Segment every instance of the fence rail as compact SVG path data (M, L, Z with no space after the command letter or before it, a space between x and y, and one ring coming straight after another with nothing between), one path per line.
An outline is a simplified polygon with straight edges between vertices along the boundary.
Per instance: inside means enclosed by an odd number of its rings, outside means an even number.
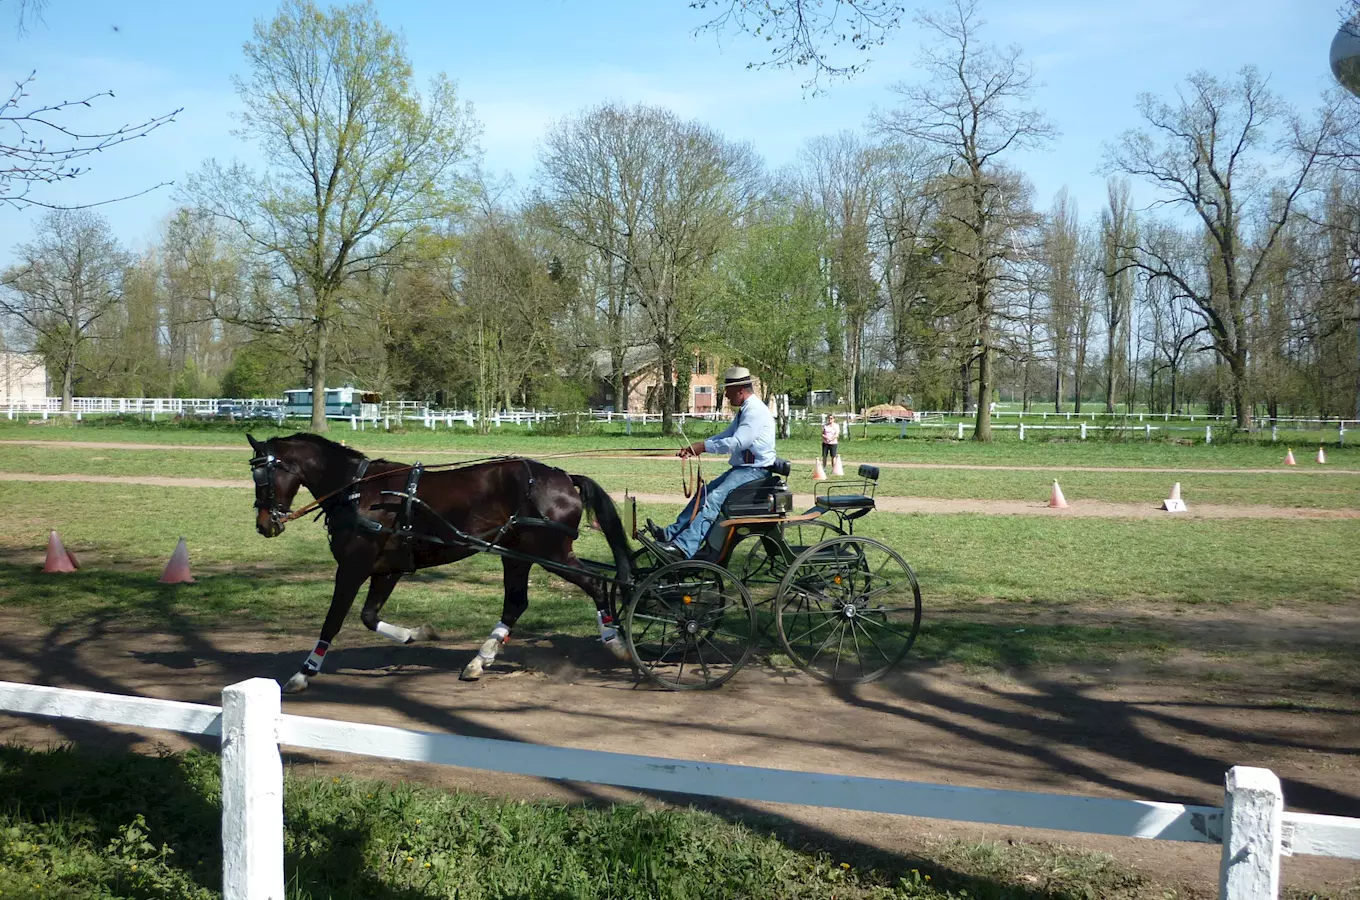
M0 682L0 711L144 727L222 738L223 900L282 900L284 894L282 745L617 786L727 798L840 808L960 821L1176 841L1221 844L1220 895L1223 900L1273 900L1277 897L1281 855L1308 855L1360 859L1360 819L1285 812L1278 778L1268 770L1236 766L1226 774L1224 808L1156 802L950 786L824 773L799 772L528 744L282 714L278 683L255 678L223 689L223 707Z

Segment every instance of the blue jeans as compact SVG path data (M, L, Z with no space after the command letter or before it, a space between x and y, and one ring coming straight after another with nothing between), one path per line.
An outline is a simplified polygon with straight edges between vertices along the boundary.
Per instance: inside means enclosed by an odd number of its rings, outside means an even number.
M688 503L675 522L664 530L666 540L671 541L689 557L693 557L718 515L724 500L738 487L764 478L768 474L765 469L756 467L733 467L706 486L706 490L703 494L703 504L698 513L691 518L694 507L701 497L696 494Z

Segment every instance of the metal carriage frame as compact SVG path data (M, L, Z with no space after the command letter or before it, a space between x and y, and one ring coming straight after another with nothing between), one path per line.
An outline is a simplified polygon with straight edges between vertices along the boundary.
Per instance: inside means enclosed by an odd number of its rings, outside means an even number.
M766 478L734 490L694 559L674 558L637 526L636 499L628 498L632 537L642 545L634 554L634 580L627 597L618 583L609 595L636 671L649 682L670 690L712 689L726 682L748 662L760 644L777 643L775 662L783 661L825 682L856 685L877 680L897 666L911 649L919 631L922 612L921 594L914 571L898 552L879 541L854 534L854 522L875 509L874 494L879 473L875 466L860 466L857 478L818 483L812 508L793 515L792 495L783 479L789 468L782 460ZM614 567L588 562L606 579Z

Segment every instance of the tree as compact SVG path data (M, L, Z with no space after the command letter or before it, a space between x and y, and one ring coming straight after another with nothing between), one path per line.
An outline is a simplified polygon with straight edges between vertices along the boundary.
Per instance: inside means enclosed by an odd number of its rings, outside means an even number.
M982 26L978 0L952 0L946 13L920 15L917 20L936 37L934 46L925 50L922 62L931 79L922 85L897 87L904 104L877 120L880 130L896 139L918 141L937 150L951 176L940 180L940 189L953 197L942 205L956 221L954 254L962 265L963 284L975 334L979 398L974 440L991 440L989 401L993 386L993 353L999 341L996 303L1000 281L1009 277L1007 266L1014 261L1016 240L1023 223L1010 213L1017 207L1005 197L998 174L1008 153L1043 146L1055 133L1040 111L1025 106L1032 95L1033 75L1018 46L1001 49L977 42Z
M226 169L210 161L191 184L191 194L203 208L235 226L248 244L272 266L277 281L287 287L293 302L266 315L243 316L239 307L222 310L227 318L262 331L296 330L302 334L313 393L312 430L325 431L324 392L332 342L347 316L374 314L359 308L348 288L357 278L402 263L402 255L422 228L445 219L459 207L458 171L471 152L475 129L467 109L459 106L453 84L442 75L433 78L427 97L415 90L403 40L382 25L371 2L321 11L309 0L287 0L273 21L256 21L253 41L244 46L251 77L236 80L236 90L248 109L241 117L241 135L260 141L270 163L259 177L238 164Z
M1044 274L1043 282L1047 299L1047 323L1054 369L1054 411L1061 413L1066 393L1065 382L1073 364L1073 354L1081 291L1081 233L1076 205L1064 187L1059 193L1045 224L1041 242L1041 256Z
M1164 194L1163 203L1189 210L1200 222L1213 255L1207 264L1208 278L1199 285L1191 272L1160 256L1156 246L1140 243L1134 264L1154 276L1168 278L1193 302L1222 363L1226 365L1238 428L1251 428L1252 410L1248 386L1249 354L1248 300L1257 288L1270 251L1289 222L1337 125L1336 99L1322 109L1317 122L1307 127L1270 91L1258 71L1249 66L1227 82L1202 71L1193 74L1173 105L1144 93L1137 106L1151 130L1129 130L1107 153L1107 169L1145 178ZM1247 229L1254 215L1260 223L1254 241Z
M821 214L825 236L826 298L831 307L827 337L832 364L843 378L840 391L853 411L863 408L862 370L864 366L866 331L873 316L879 311L883 300L874 271L874 260L870 245L871 220L881 196L886 172L883 153L863 143L853 131L810 140L802 155L804 170L804 203Z
M635 295L628 289L628 275L645 229L643 203L648 194L646 180L654 166L654 117L643 108L606 104L554 125L545 138L538 155L542 179L536 216L549 228L584 251L583 287L598 313L598 343L609 350L616 410L627 411L625 356L637 340L633 319Z
M125 197L74 205L55 204L34 196L32 191L39 186L74 179L89 170L80 164L87 158L121 144L146 136L160 127L173 121L183 108L110 131L85 131L66 117L73 112L115 95L110 91L95 93L78 100L47 102L31 99L31 91L39 82L35 70L16 83L8 98L0 106L0 204L21 208L36 206L51 209L70 209L90 207L147 193L167 184L163 182ZM29 21L40 19L46 0L19 0L17 7L17 28L21 34L26 31Z
M62 410L71 410L74 385L82 362L81 353L100 319L119 305L126 257L102 218L85 210L53 210L38 221L34 240L15 249L20 261L2 280L6 290L0 294L0 311L13 318L34 349L44 355L50 367L61 373Z
M824 281L821 270L823 230L820 217L809 209L780 203L744 227L740 245L727 255L720 268L721 304L716 314L717 339L725 354L747 364L763 385L767 396L795 392L807 384L816 348L824 334Z
M769 47L769 56L762 61L749 63L747 68L811 68L811 73L803 87L815 89L823 77L832 81L851 78L863 71L869 61L866 55L873 47L882 45L899 26L908 5L891 0L774 0L690 0L692 9L717 12L701 29L720 32L730 29L764 41ZM833 47L850 47L852 62L834 63L823 45L828 40Z
M616 378L615 396L622 398L622 355L628 344L630 314L636 314L638 330L657 351L661 373L663 432L673 430L676 378L681 357L703 342L713 312L709 285L718 255L730 242L735 224L752 208L757 198L759 163L748 147L730 143L701 123L683 121L668 110L645 106L621 107L605 105L553 129L539 158L546 176L541 205L553 211L548 224L590 253L595 270L587 275L601 300Z
M1134 264L1129 260L1129 248L1136 243L1135 220L1131 209L1128 182L1111 180L1107 186L1108 204L1101 214L1100 233L1101 272L1104 286L1102 310L1106 331L1105 409L1113 414L1120 390L1119 379L1129 373L1128 349L1133 298Z

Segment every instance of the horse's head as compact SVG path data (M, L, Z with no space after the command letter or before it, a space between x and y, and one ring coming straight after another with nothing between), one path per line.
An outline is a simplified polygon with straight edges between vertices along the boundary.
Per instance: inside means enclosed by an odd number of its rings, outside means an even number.
M255 454L250 461L255 488L256 527L258 532L266 537L273 537L283 533L293 499L302 483L301 475L292 463L279 457L275 446L276 438L258 441L248 434L247 438Z

